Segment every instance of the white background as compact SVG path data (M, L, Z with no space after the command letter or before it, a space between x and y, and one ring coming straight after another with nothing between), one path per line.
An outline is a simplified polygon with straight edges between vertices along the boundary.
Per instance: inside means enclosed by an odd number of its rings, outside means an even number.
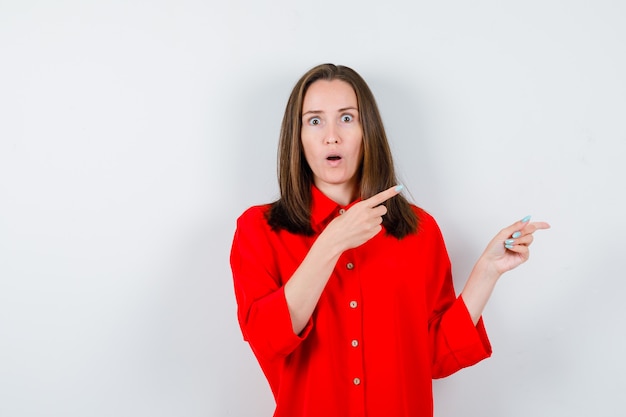
M279 125L287 97L298 77L315 64L330 62L352 66L368 81L380 104L401 178L413 200L434 215L443 230L453 262L457 291L488 240L501 228L526 215L551 222L553 229L538 234L530 262L502 278L484 316L494 349L494 357L435 384L436 417L623 416L626 363L624 244L626 232L624 186L626 175L626 4L619 1L327 1L63 1L1 0L0 5L0 416L41 416L270 416L274 407L270 391L238 328L228 257L236 217L247 207L277 198L275 157Z

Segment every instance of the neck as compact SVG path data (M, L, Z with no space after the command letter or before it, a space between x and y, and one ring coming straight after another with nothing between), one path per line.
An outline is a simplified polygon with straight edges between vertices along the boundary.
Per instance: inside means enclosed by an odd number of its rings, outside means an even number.
M325 195L332 200L338 204L342 206L346 206L357 198L357 188L356 184L352 183L336 184L316 184L317 188Z

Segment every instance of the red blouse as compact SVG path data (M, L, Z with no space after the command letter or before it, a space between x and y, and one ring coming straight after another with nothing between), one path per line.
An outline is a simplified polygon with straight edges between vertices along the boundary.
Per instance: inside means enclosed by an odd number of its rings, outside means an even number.
M231 253L231 264L238 307L238 318L244 338L248 341L268 381L276 401L275 417L340 417L363 416L374 417L433 416L432 378L446 377L491 355L491 347L481 320L474 326L463 300L456 297L451 276L451 266L441 233L434 219L423 210L413 207L419 219L419 232L398 240L382 231L368 242L341 255L309 322L299 336L293 333L283 286L303 260L315 239L328 223L344 210L313 186L312 225L316 236L309 237L271 230L265 218L269 205L249 208L238 220Z

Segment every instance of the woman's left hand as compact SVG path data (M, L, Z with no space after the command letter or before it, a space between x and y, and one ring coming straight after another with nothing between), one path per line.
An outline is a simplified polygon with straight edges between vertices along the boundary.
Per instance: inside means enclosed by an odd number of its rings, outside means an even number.
M490 266L499 275L511 270L528 260L529 256L529 247L534 240L533 233L538 230L551 228L549 224L545 222L529 222L530 217L527 217L503 229L495 236L487 246L481 257L481 261Z
M538 230L551 228L549 224L544 222L529 222L529 216L501 230L489 243L471 273L462 292L463 298L474 324L477 324L488 301L497 281L502 274L515 268L529 259L529 247L533 240L533 233Z

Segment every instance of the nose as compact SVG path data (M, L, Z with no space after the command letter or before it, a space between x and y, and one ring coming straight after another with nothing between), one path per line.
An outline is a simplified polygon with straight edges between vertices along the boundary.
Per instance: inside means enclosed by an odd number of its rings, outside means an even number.
M326 138L325 140L327 144L335 144L339 143L339 136L337 131L335 127L331 125L332 126L329 126L326 132Z

